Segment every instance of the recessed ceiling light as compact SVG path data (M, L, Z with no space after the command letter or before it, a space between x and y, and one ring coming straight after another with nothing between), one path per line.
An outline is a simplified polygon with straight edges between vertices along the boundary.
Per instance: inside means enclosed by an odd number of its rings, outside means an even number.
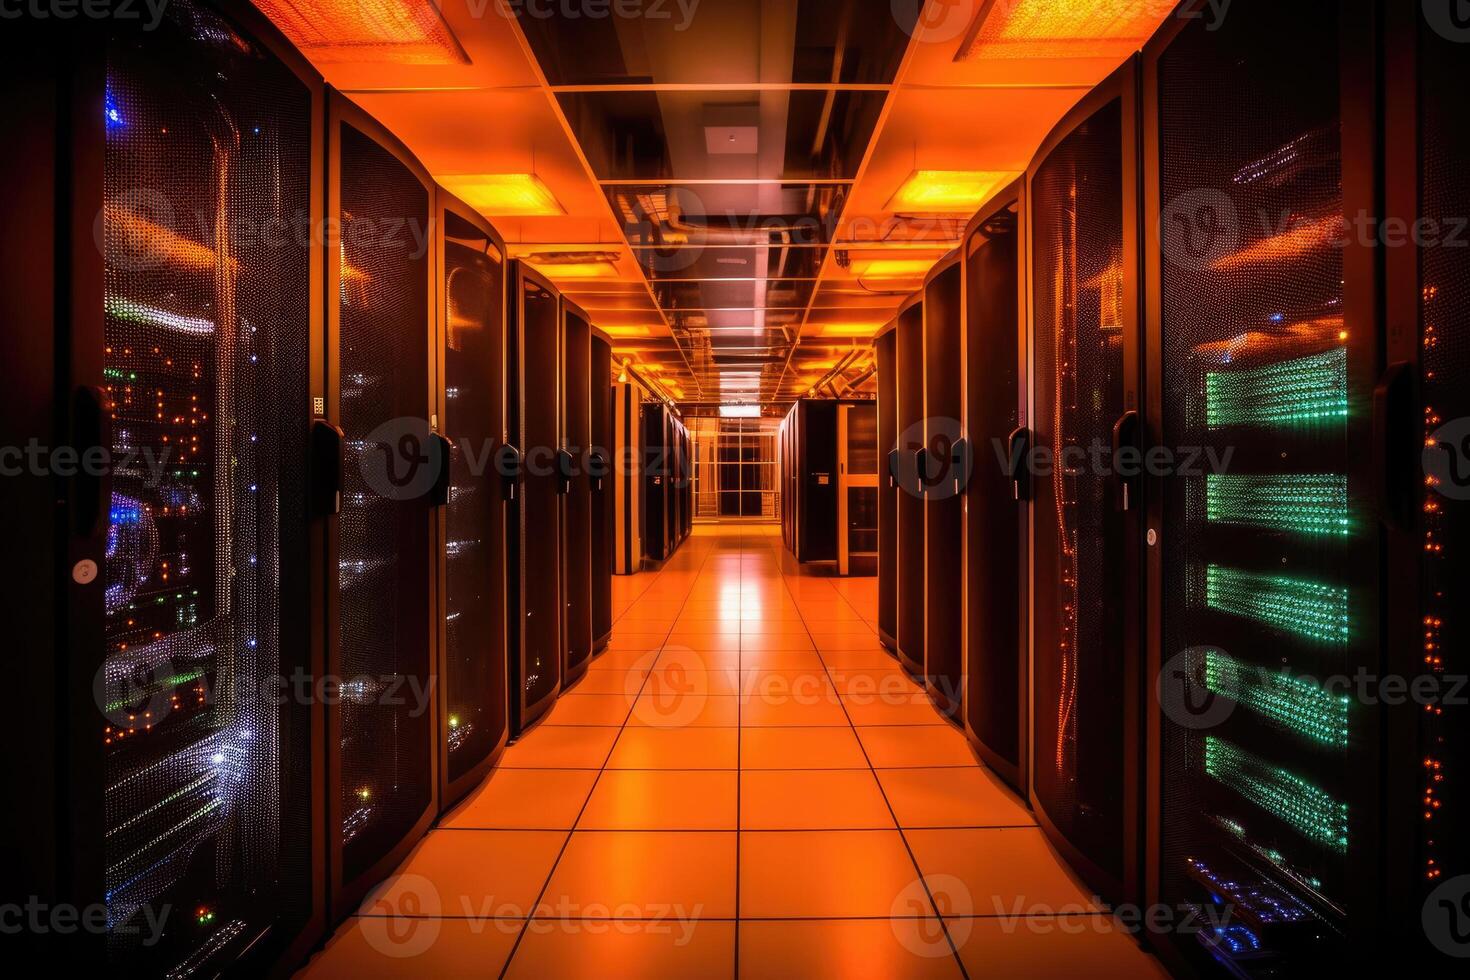
M885 210L898 214L916 214L969 216L985 203L998 187L1016 175L1009 172L917 170L910 176L887 203Z
M355 0L349 4L338 0L255 0L255 4L308 59L319 64L379 64L458 65L471 62L441 17L437 5L429 0Z
M921 259L917 260L905 259L880 259L867 262L859 273L857 278L869 280L905 280L922 279L937 260Z
M551 217L565 215L565 210L545 184L535 174L480 174L476 175L435 175L439 184L484 215L494 217Z
M720 407L720 415L724 418L759 418L761 414L760 406L752 404L747 405L723 404Z

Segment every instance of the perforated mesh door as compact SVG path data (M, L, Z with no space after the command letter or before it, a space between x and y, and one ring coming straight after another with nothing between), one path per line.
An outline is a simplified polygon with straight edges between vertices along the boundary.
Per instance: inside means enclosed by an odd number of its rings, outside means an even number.
M898 565L897 494L889 464L889 452L896 448L898 435L896 396L896 360L895 349L896 331L890 331L875 341L878 390L878 424L879 482L877 515L879 564L878 568L879 630L892 640L897 640Z
M566 318L565 378L566 443L576 462L576 475L566 500L567 510L566 548L567 670L571 671L586 663L592 652L592 482L587 473L586 464L592 439L589 374L591 363L591 337L589 324L579 316L570 313Z
M108 46L105 117L81 122L106 126L102 239L105 252L104 384L111 415L114 469L105 566L105 673L94 737L104 744L105 785L95 798L81 785L74 806L102 806L107 838L80 843L103 854L112 971L131 974L212 972L268 925L288 937L311 913L310 806L315 789L306 705L278 701L276 682L308 666L305 445L308 420L309 248L303 237L250 235L254 227L290 228L309 213L311 98L302 82L231 24L190 4L173 4L159 30Z
M344 680L340 711L340 795L343 880L352 880L398 844L431 802L431 711L427 701L429 670L429 485L412 461L427 444L428 298L428 192L412 172L389 151L351 125L340 125L340 192L342 229L340 309L340 421L348 446L340 527L340 675Z
M1470 132L1455 94L1470 65L1470 46L1425 28L1420 42L1422 154L1421 209L1437 233L1460 244L1430 240L1421 251L1421 338L1426 440L1440 443L1443 463L1455 465L1428 494L1424 506L1422 590L1425 658L1433 658L1433 669L1445 677L1463 677L1470 669L1470 629L1466 629L1470 599L1470 580L1464 573L1463 556L1470 552L1470 445L1470 391L1464 381L1470 374L1470 250L1463 227L1470 210ZM1470 855L1462 828L1470 824L1470 708L1463 702L1424 713L1426 757L1421 786L1431 805L1423 825L1417 874L1431 888L1470 872Z
M554 454L562 439L560 402L561 374L560 354L562 329L560 303L556 294L529 280L521 281L519 344L519 426L522 451L526 454L526 475L520 491L519 542L520 642L517 689L510 693L521 704L520 729L555 698L560 688L565 621L562 595L563 525Z
M1349 674L1375 640L1362 634L1357 571L1370 561L1377 530L1349 476L1350 424L1372 399L1366 390L1351 390L1342 304L1343 261L1332 236L1312 231L1342 216L1337 25L1331 9L1255 3L1240 7L1216 32L1189 27L1160 58L1160 190L1167 209L1188 224L1166 237L1162 271L1164 443L1234 452L1226 472L1182 473L1164 481L1162 640L1166 691L1162 796L1164 888L1171 901L1227 902L1244 930L1222 940L1221 952L1257 961L1310 940L1325 940L1361 869L1350 861L1350 823L1363 818L1352 787L1376 761L1377 746L1363 745L1356 707L1314 679ZM1180 205L1212 200L1205 210ZM1261 225L1267 214L1285 225Z
M1021 618L1019 578L1022 573L1022 506L1014 499L1012 482L1000 460L1006 457L1009 436L1019 424L1018 399L1018 227L1015 213L1004 210L976 233L974 249L965 261L967 312L967 434L974 448L975 465L967 490L967 539L968 559L965 600L968 620L966 719L970 730L987 749L1014 768L1020 766L1019 714L1020 708Z
M506 728L504 607L504 512L499 475L491 463L503 430L504 264L489 237L453 212L445 212L443 290L445 333L444 376L446 407L441 429L452 445L450 502L445 513L446 539L446 640L443 732L448 750L448 781L455 781L488 757L504 737Z
M596 480L593 493L592 530L592 629L594 642L607 637L612 629L612 572L614 560L614 479L608 474ZM593 448L602 455L606 466L612 466L615 441L611 380L612 376L612 354L610 344L595 336L591 343L590 388Z
M642 492L643 517L642 535L645 555L657 561L666 557L667 495L666 485L670 473L663 408L657 404L645 403L641 410L642 440L641 444L643 485Z
M898 316L896 355L898 448L901 478L897 495L898 568L897 637L900 655L912 670L922 670L924 662L924 589L925 545L923 503L915 462L915 453L923 448L923 304L917 304Z
M957 711L962 698L962 548L954 547L963 535L963 510L957 482L962 478L953 466L954 446L960 436L961 402L961 282L962 268L955 263L934 277L924 292L924 440L928 454L928 473L922 474L926 487L925 516L925 670L930 690L943 710Z
M1114 100L1082 123L1054 149L1032 182L1036 395L1036 445L1051 454L1052 472L1035 480L1036 543L1034 593L1035 792L1057 829L1088 858L1116 879L1122 875L1123 679L1123 564L1120 517L1115 514L1109 477L1085 462L1087 452L1111 446L1112 428L1124 410L1121 104Z

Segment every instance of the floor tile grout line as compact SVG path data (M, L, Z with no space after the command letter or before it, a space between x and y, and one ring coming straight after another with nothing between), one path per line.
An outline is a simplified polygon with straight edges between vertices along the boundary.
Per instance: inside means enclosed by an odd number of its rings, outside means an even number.
M840 705L869 768L870 773L889 811L901 841L938 921L963 979L969 980L969 975L952 936L930 889L929 884L880 779L865 746L857 734L857 726L853 724L846 702L839 699ZM818 657L831 682L831 672L819 650ZM783 567L782 581L790 593L791 588ZM804 613L801 613L803 626L807 628L810 637L810 628L806 622Z
M626 728L626 716L623 725L619 725L619 734L610 745L601 767L597 770L598 774L580 808L571 830L567 831L561 846L533 903L513 944L499 975L499 980L504 980L508 973L512 963L519 950L532 921L556 871L568 848L576 831L576 827L585 813L603 773L607 771L607 764L615 750L623 732ZM668 562L672 560L673 555L655 574L655 578L662 575L668 568ZM647 684L651 671L645 675L639 691L640 696ZM655 655L654 662L655 667L659 658ZM701 562L701 571L704 566ZM704 561L708 560L707 554ZM629 714L632 709L630 704Z

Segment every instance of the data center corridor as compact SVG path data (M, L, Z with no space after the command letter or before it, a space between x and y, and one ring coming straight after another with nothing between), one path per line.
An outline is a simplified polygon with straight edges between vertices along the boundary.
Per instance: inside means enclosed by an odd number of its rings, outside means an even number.
M823 578L799 571L773 526L701 525L662 570L614 580L617 621L610 646L542 723L512 747L485 785L445 818L300 975L307 978L383 976L644 977L901 977L1064 976L1084 969L1094 978L1162 975L1147 954L1106 915L1052 853L1027 809L976 761L962 734L944 721L876 639L876 580Z

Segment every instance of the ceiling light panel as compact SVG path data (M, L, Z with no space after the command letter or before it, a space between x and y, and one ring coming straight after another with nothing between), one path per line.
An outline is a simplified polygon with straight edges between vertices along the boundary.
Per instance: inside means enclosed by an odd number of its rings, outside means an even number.
M491 217L558 217L567 213L550 189L534 174L461 174L457 175L435 175L435 179L447 190L484 215Z
M888 202L885 209L896 214L968 217L973 214L1000 188L1015 178L1017 174L1013 172L917 170L903 183Z
M464 65L470 61L431 0L255 0L255 5L315 64L393 64L435 66Z
M1132 0L1126 3L1107 3L1096 0L1009 0L981 7L980 18L960 46L955 60L1073 58L1120 56L1129 53L1150 36L1164 17L1168 16L1177 5L1177 0Z

